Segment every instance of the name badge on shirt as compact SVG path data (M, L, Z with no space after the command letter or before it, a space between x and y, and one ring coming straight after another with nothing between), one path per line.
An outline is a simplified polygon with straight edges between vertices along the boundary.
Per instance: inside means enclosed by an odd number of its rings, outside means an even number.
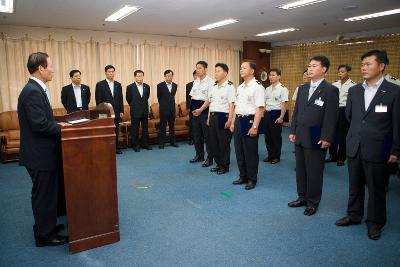
M320 99L322 98L319 98L315 100L314 104L319 106L322 107L323 107L324 103L325 102Z
M385 105L379 104L381 105L376 105L375 108L375 112L378 113L386 113L387 111L387 106Z

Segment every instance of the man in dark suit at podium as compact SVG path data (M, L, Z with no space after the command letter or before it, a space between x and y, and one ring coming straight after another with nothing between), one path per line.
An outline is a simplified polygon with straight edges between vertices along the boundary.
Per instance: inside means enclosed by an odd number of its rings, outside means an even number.
M107 65L105 68L106 79L98 82L96 85L95 94L96 105L105 102L111 104L114 110L115 116L114 122L116 127L115 129L116 137L116 154L122 154L122 151L118 149L118 145L119 123L123 115L123 102L122 87L120 83L114 80L115 68L111 65Z
M164 75L165 81L158 84L157 87L157 96L159 104L160 122L158 134L159 142L159 148L164 150L164 145L166 134L166 125L168 121L169 131L170 145L174 147L179 147L175 142L174 134L175 122L175 97L177 90L177 83L172 82L173 78L173 70L165 70Z
M135 152L140 152L139 139L139 128L141 124L142 129L141 146L143 149L152 150L148 143L149 136L148 131L148 124L149 108L148 101L150 94L150 86L143 82L144 76L144 72L141 70L137 70L134 72L135 82L127 86L126 93L126 100L130 106L131 122L131 135L133 148Z
M88 106L90 101L91 96L90 89L87 85L81 84L81 72L78 70L71 70L70 73L71 84L67 85L62 88L61 95L61 100L63 105L67 112L67 113L71 113L75 111L84 110L88 110Z
M193 72L193 81L190 82L186 84L186 107L189 112L189 145L193 145L194 142L192 120L192 115L190 111L190 107L191 99L190 93L192 89L194 81L195 80L197 79L197 73L195 69Z
M59 179L58 175L60 166L60 132L62 127L69 124L55 122L50 103L49 91L45 83L52 80L54 71L51 60L46 53L38 52L30 55L28 59L27 66L29 72L31 76L28 82L22 90L18 99L18 114L20 129L20 147L19 164L25 166L32 180L33 184L31 195L32 208L35 224L33 227L37 247L48 246L55 246L62 245L68 242L68 238L57 233L65 227L61 224L57 225L57 215L59 184Z
M349 89L346 105L346 116L350 124L349 131L346 140L346 153L348 157L349 185L349 197L347 211L347 216L336 221L336 226L347 226L361 223L364 211L365 185L368 190L367 218L366 222L368 230L367 234L370 239L375 240L380 238L382 229L386 223L386 197L385 186L388 176L388 163L396 163L400 157L400 87L385 80L383 73L389 62L386 51L382 50L372 50L362 55L361 72L365 82L355 85Z
M296 176L298 199L289 203L288 206L293 208L298 207L305 206L304 215L309 216L314 215L317 211L319 203L321 199L322 191L324 166L327 149L334 142L339 108L339 93L338 88L332 85L325 80L325 75L329 68L330 63L328 58L324 56L315 56L309 60L308 75L311 81L299 87L297 99L292 118L291 133L288 140L295 143L296 171Z

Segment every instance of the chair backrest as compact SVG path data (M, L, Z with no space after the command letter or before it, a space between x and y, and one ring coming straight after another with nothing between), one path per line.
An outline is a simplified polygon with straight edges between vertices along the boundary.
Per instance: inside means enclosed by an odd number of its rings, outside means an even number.
M181 116L180 113L180 109L178 104L175 104L175 117L180 117Z
M56 116L63 116L67 114L65 109L63 108L54 108L53 111L53 115Z
M19 130L19 123L17 111L8 111L0 114L0 128L5 131L10 130Z
M184 117L190 114L189 113L189 112L186 105L186 101L180 103L180 108L182 116Z
M160 118L159 113L159 103L153 103L150 107L150 118L153 119L158 119Z
M130 106L128 105L124 105L124 115L122 119L123 122L131 121L130 108Z

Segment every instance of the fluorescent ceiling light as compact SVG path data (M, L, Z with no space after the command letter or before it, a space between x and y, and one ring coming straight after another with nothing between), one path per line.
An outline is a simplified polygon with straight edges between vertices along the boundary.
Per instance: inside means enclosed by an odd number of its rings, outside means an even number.
M5 13L13 13L14 11L14 1L12 0L0 0L0 12Z
M400 13L400 9L393 9L395 10L390 10L376 13L368 14L360 16L353 17L344 19L344 21L356 21L373 18L390 15L397 14L399 14Z
M105 19L105 21L110 21L114 22L118 21L135 12L136 12L143 8L142 7L136 6L130 6L126 5Z
M350 42L338 44L340 46L352 45L357 44L363 44L370 43L374 43L374 41L370 40L366 41L364 41Z
M276 7L279 8L287 10L293 9L310 5L322 2L324 2L327 0L299 0L301 1L297 1L289 3L282 5Z
M289 32L296 31L299 29L293 28L288 28L286 29L285 29L273 31L257 34L256 36L265 36L277 34Z
M204 30L207 30L223 26L231 24L238 22L238 20L234 19L229 19L225 20L217 22L200 27L197 29L202 31Z

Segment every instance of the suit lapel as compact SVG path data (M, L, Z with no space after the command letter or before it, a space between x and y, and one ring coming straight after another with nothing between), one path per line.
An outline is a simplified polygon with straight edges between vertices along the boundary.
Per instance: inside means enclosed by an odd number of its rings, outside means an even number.
M378 89L369 106L364 115L365 116L374 108L379 101L386 93L385 85L385 80L384 80ZM364 104L364 111L365 109L365 102ZM364 94L362 98L363 100L364 98Z
M108 83L107 80L104 80L105 83L108 89L108 92L107 92L111 97L112 98L113 98L113 94L111 92L111 88L110 88ZM115 82L114 84L114 94L115 92Z
M71 96L73 97L71 97L73 100L76 108L77 106L77 105L74 91L73 86L74 85L70 84L69 88ZM82 93L81 94L82 96Z
M325 81L326 80L322 81L318 87L316 88L314 92L310 98L307 103L307 105L309 105L315 101L315 100L321 92L322 88L323 89L325 85ZM309 88L307 92L309 95L309 90L311 89L309 85ZM307 96L308 98L308 95Z
M37 87L41 92L42 94L45 98L46 102L51 110L51 105L47 96L43 89L40 85L39 83L32 79L29 79L29 81L30 81L37 86Z
M171 94L172 95L174 96L176 93L177 87L175 83L172 83L172 87Z

